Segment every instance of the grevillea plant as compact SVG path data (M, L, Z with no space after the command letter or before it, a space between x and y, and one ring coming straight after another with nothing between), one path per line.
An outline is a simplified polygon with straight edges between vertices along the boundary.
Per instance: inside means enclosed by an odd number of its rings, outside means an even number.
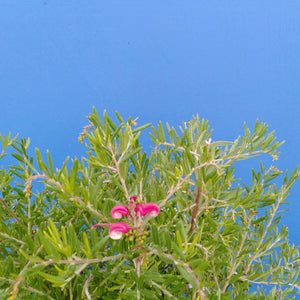
M139 138L151 124L138 126L137 121L130 118L125 122L117 112L113 121L105 112L101 120L95 109L88 117L89 122L79 137L79 142L85 143L88 153L81 159L66 160L60 168L54 168L50 153L41 154L37 148L33 156L29 146L29 140L1 136L2 147L0 157L4 165L0 172L0 299L217 299L291 299L299 293L299 249L288 242L288 230L281 222L282 213L290 190L299 173L296 168L290 175L282 175L275 165L280 144L275 140L273 132L269 133L265 124L256 122L252 132L245 126L245 134L234 141L215 141L206 121L197 116L180 126L180 133L172 127L159 123L157 127L152 126L150 134L152 145L142 148ZM261 155L263 160L257 169L255 160L250 171L253 179L244 181L235 177L235 167L237 162ZM10 159L4 158L5 154L11 154Z

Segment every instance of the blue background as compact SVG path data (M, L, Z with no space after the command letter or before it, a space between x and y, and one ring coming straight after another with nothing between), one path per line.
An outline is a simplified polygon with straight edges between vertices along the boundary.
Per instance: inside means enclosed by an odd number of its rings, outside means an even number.
M178 127L183 120L187 121L197 114L207 119L214 130L213 139L232 140L242 133L244 120L252 128L257 118L275 129L278 139L287 141L281 148L281 157L275 164L282 170L288 169L292 171L299 162L300 136L298 121L300 113L300 1L103 1L54 1L50 0L28 1L1 0L0 7L0 132L4 134L10 132L31 138L32 149L38 147L43 152L49 149L58 168L67 155L80 157L85 151L84 147L76 141L83 127L88 124L86 118L94 105L101 115L105 108L111 116L117 109L123 117L139 117L139 124L162 121ZM283 219L290 229L290 241L299 245L300 222L299 211L300 180L297 180L291 192L290 210ZM239 164L238 173L247 180L251 177L251 168L259 166L259 159ZM149 148L150 138L144 137L144 146ZM273 163L269 160L265 160L267 166Z

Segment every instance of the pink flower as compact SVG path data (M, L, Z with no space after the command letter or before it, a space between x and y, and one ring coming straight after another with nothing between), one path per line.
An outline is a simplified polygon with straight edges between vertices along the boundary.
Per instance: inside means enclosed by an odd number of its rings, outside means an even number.
M129 233L127 232L131 229L126 223L118 222L119 223L107 224L102 224L104 223L92 225L91 227L94 228L102 226L110 227L109 231L109 235L112 239L117 240L122 238L122 234L125 233Z
M126 206L122 205L117 205L112 209L111 214L114 219L121 219L122 217L122 215L127 216L129 212L128 208Z
M148 214L151 216L156 217L159 213L159 209L157 205L153 203L148 203L143 206L140 204L136 204L135 209L134 209L137 215L144 216Z
M120 219L124 216L127 217L128 215L133 219L135 225L137 220L136 217L143 217L149 214L149 217L156 217L159 213L159 208L156 204L152 203L148 203L144 205L139 204L141 203L136 203L134 209L136 216L129 215L129 209L131 210L133 204L139 196L132 196L130 199L130 203L129 208L123 205L116 205L111 211L111 216L115 219ZM122 238L123 233L128 233L130 229L136 229L137 227L130 228L128 224L121 222L117 222L119 223L107 224L103 223L92 225L92 228L94 228L102 226L109 227L109 235L111 239L117 240ZM137 225L140 226L142 225Z
M138 203L138 205L137 203L134 209L134 210L136 214L136 215L140 216L144 216L143 207L142 205Z
M142 208L142 212L143 212L142 216L146 216L144 215L148 214L152 217L156 217L159 213L159 208L156 204L152 203L149 203L145 204Z
M111 224L109 231L109 235L111 239L117 240L122 238L122 234L124 233L128 233L128 232L130 228L126 223L119 222L117 223Z

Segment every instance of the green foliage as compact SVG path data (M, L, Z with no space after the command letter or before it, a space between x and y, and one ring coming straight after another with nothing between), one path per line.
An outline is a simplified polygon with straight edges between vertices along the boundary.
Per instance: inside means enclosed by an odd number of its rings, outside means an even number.
M79 136L79 142L86 141L87 155L83 158L66 159L61 168L54 169L49 150L45 155L36 149L34 158L28 154L29 140L1 136L2 148L1 159L10 147L16 164L0 171L0 299L238 299L292 299L300 291L299 270L300 261L298 249L287 241L288 229L280 223L286 199L299 173L296 168L289 177L287 172L280 187L276 183L281 172L275 166L265 167L262 163L259 170L252 170L252 184L246 184L234 177L235 162L264 154L270 155L276 161L280 144L265 124L256 122L253 133L245 126L244 135L233 142L211 140L211 133L207 122L196 117L181 126L180 133L168 124L164 127L161 122L149 133L154 146L146 153L139 142L139 136L150 124L137 127L136 120L129 119L125 122L117 112L118 123L114 123L105 112L101 120L95 109L88 119L90 123ZM143 244L138 238L124 237L119 240L110 240L107 227L91 228L95 223L114 223L110 213L112 208L119 203L128 206L132 195L138 195L143 203L151 202L159 205L160 213L156 218L149 219L147 225L148 234L143 237Z

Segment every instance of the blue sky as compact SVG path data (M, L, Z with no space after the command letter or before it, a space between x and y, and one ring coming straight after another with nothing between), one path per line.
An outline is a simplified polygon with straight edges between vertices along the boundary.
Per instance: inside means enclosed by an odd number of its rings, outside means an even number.
M1 94L0 129L1 134L10 132L31 138L32 149L38 147L43 151L49 148L58 167L67 155L76 156L83 154L84 147L76 141L83 126L87 124L86 117L95 105L100 114L106 108L111 116L116 109L125 117L139 117L140 124L151 122L156 125L159 120L168 122L176 127L196 114L207 119L214 130L213 139L231 140L242 134L244 120L252 129L257 117L274 129L279 140L285 140L277 166L283 170L291 170L299 163L300 141L299 119L300 113L300 1L115 1L54 1L50 0L32 1L0 0L0 90ZM290 241L299 245L300 222L299 213L300 180L298 180L291 191L290 208L283 221L290 229ZM255 160L240 167L242 175L249 179L251 167L258 167L259 161ZM145 138L145 147L149 139Z

